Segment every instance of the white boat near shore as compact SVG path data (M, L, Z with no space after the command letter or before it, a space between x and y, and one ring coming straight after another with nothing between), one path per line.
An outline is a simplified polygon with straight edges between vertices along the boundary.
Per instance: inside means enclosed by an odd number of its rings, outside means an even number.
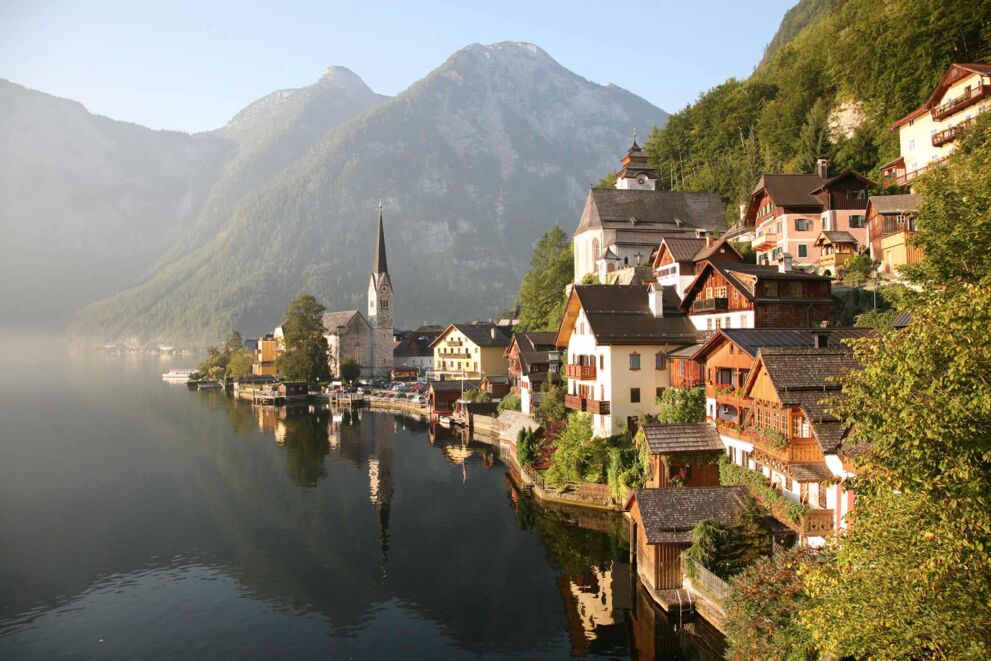
M170 382L185 383L191 377L197 373L196 368L174 368L162 374L162 380Z

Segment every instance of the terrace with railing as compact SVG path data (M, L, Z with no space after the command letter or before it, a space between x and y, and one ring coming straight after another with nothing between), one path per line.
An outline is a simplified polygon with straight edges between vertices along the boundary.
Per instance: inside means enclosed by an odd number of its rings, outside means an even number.
M975 104L981 100L991 95L991 86L985 84L980 80L974 87L968 89L961 95L941 105L931 109L932 120L939 121Z

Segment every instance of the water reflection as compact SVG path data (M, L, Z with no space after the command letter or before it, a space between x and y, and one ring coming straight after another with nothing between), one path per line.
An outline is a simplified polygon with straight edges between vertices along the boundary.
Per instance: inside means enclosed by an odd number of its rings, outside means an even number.
M542 507L514 490L494 449L410 419L380 413L255 407L217 392L192 392L162 384L157 375L177 363L99 357L65 361L63 370L11 375L24 386L0 404L5 437L0 445L0 482L6 486L0 505L0 658L98 655L169 657L195 648L201 656L322 656L385 657L403 655L438 657L481 655L533 658L645 656L644 650L664 650L673 626L640 606L630 576L624 527L614 514ZM39 417L36 402L50 391L60 392L59 405ZM683 651L693 649L688 624L675 635Z

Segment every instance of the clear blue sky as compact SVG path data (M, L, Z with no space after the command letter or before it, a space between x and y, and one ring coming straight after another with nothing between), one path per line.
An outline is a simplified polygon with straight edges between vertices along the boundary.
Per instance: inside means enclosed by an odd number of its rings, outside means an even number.
M442 63L451 53L472 42L525 41L537 44L568 69L598 83L614 82L668 111L675 111L730 76L745 77L753 70L786 10L798 0L684 0L659 2L501 1L380 2L336 1L201 2L140 0L100 1L0 0L0 76L32 88L80 101L93 112L155 128L195 131L217 128L253 100L277 89L304 86L318 79L328 65L343 65L358 73L375 92L392 95L398 93Z

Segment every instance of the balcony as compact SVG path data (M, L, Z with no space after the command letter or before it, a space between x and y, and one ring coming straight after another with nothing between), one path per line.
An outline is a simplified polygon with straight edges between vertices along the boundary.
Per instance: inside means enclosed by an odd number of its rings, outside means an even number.
M805 535L816 536L824 536L834 532L834 526L835 514L833 509L811 509L801 516L800 523L800 532Z
M938 147L955 140L958 134L969 128L973 121L971 118L954 126L932 134L932 143L933 147Z
M600 400L586 399L586 411L590 413L606 415L610 414L610 402Z
M918 177L919 177L931 170L942 165L946 161L946 157L933 161L918 169L889 178L883 179L883 186L899 185L898 186L906 185Z
M699 299L694 302L692 306L692 312L716 312L728 310L728 298L710 298L706 299Z
M784 464L795 463L819 463L825 461L818 443L813 439L791 438L785 437L785 444L782 448L778 442L774 441L771 436L756 432L749 427L743 431L743 438L753 444L755 454L762 454L769 458Z
M781 237L776 231L766 230L757 234L752 245L754 250L763 250L775 247Z
M750 408L752 405L752 400L741 395L742 388L735 387L730 384L708 384L706 387L706 396L718 402L732 406L738 409L745 408Z
M565 377L580 380L596 380L596 365L575 365L569 364L564 367Z
M960 96L932 109L931 114L933 121L939 121L956 113L970 106L991 95L991 87L979 82L975 87L966 91Z
M564 401L566 408L583 413L586 409L586 402L587 400L579 395L565 395Z

